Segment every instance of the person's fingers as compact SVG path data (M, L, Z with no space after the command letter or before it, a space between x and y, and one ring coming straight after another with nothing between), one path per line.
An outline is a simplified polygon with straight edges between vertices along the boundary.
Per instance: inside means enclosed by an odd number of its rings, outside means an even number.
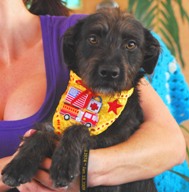
M39 169L36 174L34 178L34 179L43 185L51 189L55 189L53 187L53 183L49 175L49 173L43 170L41 170Z
M23 138L28 137L29 137L35 133L37 131L35 129L31 129L26 132L25 133L23 137ZM19 145L19 147L21 147L24 141L22 141Z
M51 190L59 192L59 191L62 192L68 192L68 187L55 188L53 184L53 181L52 181L48 172L42 170L38 170L37 174L35 175L34 179L42 185L49 189L51 189Z
M67 192L79 192L80 190L80 177L77 177L77 179L76 177L72 183L71 182L68 188Z
M50 158L45 158L45 159L40 166L40 168L35 176L35 178L36 180L44 185L49 187L50 188L55 190L54 185L53 187L53 182L50 177L49 172L49 171L52 161ZM80 178L78 177L74 179L75 180L68 185L70 186L60 188L56 188L57 192L58 191L65 192L63 191L72 192L78 192L79 190L79 184Z
M35 129L31 129L27 131L24 135L24 137L28 137L34 134L36 131Z
M42 185L47 186L52 189L54 189L53 187L53 183L50 177L49 172L49 171L52 161L50 158L45 158L43 162L41 163L40 167L37 172L35 176L35 180L36 180L42 184Z
M37 181L36 180L32 180L32 181L25 184L20 185L17 189L21 192L51 192L55 191L55 190L50 189L43 185Z
M40 169L44 170L48 172L49 168L50 169L52 161L50 158L45 158L41 164L40 167Z

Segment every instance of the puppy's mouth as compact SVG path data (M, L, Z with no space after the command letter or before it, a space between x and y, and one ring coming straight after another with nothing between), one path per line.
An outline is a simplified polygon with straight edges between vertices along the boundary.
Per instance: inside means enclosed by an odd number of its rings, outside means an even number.
M108 77L104 78L97 76L99 75L95 75L92 77L91 75L85 82L85 83L93 92L98 93L110 95L113 95L124 90L130 89L126 86L126 85L125 81L121 78L115 79Z
M118 67L113 67L115 66L109 67L101 65L100 67L96 67L86 73L85 72L81 74L82 79L85 85L89 88L94 92L97 93L113 95L124 90L126 90L130 88L130 86L128 87L126 82L125 75L122 70Z
M107 94L113 95L118 92L120 92L124 89L122 89L119 87L118 87L117 83L113 82L100 81L100 80L97 82L96 82L90 86L92 90L96 93Z

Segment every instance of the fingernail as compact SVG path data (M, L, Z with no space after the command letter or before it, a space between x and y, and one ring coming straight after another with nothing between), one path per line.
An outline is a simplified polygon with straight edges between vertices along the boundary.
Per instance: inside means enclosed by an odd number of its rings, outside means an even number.
M28 132L29 135L31 135L35 133L37 131L34 129L30 129Z

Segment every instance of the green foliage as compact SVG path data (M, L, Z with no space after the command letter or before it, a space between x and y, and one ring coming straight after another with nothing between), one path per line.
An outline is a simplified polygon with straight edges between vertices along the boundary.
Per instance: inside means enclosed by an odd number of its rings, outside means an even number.
M178 57L182 66L184 67L184 62L180 43L179 32L178 22L174 11L175 6L178 6L179 12L183 22L185 22L185 21L189 23L189 16L183 6L182 1L183 0L128 0L128 11L135 15L135 17L139 20L148 28L153 30L159 34L161 35L170 51L171 51L173 55Z
M189 149L187 145L186 150L187 155L189 158Z
M181 124L180 126L188 135L189 133L189 132L188 128ZM189 159L189 149L187 145L186 150L186 152Z
M189 132L188 128L183 125L180 125L181 128L189 134Z
M175 174L176 174L181 177L188 182L189 182L189 177L185 176L185 175L173 170L168 170L171 172Z

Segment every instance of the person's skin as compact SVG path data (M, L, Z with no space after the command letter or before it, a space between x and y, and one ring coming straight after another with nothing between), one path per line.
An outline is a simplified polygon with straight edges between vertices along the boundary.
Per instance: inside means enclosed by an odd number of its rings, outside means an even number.
M140 128L129 140L117 145L104 149L90 150L88 173L88 186L107 185L115 185L152 177L182 162L185 158L185 141L179 127L157 94L144 79L139 86L141 98L141 105L144 112L145 121ZM21 0L12 1L8 0L4 0L0 2L0 26L1 30L0 41L0 80L1 84L0 89L0 120L16 120L25 118L34 114L42 106L46 91L46 81L44 60L40 24L39 17L31 14L26 10L24 5ZM47 172L39 170L32 181L17 188L22 192L37 191L44 192L56 191L52 187L52 182ZM60 189L59 191L75 192L79 191L78 179L67 189ZM0 159L0 172L5 165L14 157L12 156ZM51 159L46 158L41 166L47 169L51 166ZM0 179L0 192L7 191L9 187L4 185ZM32 132L27 132L25 136L29 136ZM11 107L14 101L14 108Z

